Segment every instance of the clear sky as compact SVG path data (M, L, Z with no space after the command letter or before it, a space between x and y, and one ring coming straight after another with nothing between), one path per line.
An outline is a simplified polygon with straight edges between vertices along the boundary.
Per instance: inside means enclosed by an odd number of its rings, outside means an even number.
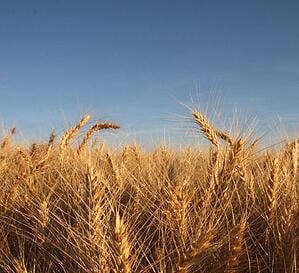
M52 0L44 1L2 0L0 6L0 123L5 130L16 124L25 137L48 136L53 128L60 134L70 124L74 124L84 113L90 112L95 120L108 120L122 125L121 138L158 139L165 134L169 135L178 128L187 126L175 115L188 115L188 111L176 101L188 104L199 95L204 105L211 93L217 93L224 102L224 113L235 107L252 115L257 115L262 124L266 124L279 116L290 128L299 129L299 1L293 1L154 1L148 1Z

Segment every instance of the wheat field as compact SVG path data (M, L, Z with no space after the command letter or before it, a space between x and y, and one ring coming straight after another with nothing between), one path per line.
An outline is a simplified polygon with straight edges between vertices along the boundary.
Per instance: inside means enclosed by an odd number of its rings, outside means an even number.
M160 273L173 272L184 273L195 272L224 273L243 272L285 272L294 273L298 271L299 223L299 176L298 172L299 140L289 141L278 150L259 151L257 147L258 139L233 136L214 127L205 115L194 109L190 115L199 132L198 137L204 137L210 141L208 149L185 148L178 151L173 151L162 145L146 153L139 145L124 146L122 150L105 149L104 145L90 144L93 132L105 129L113 130L119 128L117 124L99 123L90 127L78 146L72 142L89 120L88 114L75 126L67 130L63 136L58 138L51 134L48 143L34 143L29 147L13 144L15 129L3 136L0 151L0 272L7 273L90 272L94 273L107 272L151 272Z

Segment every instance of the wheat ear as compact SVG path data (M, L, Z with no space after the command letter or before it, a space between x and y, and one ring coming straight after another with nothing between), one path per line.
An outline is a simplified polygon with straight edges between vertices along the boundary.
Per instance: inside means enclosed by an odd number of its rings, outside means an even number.
M202 132L211 143L218 147L219 145L218 139L217 136L217 132L212 126L209 122L207 118L203 115L201 114L197 111L194 111L192 112L194 120L200 127Z
M243 247L246 228L247 223L246 219L242 219L240 224L236 235L232 241L231 249L229 258L226 266L225 273L235 273L239 272L239 269L240 259L243 253Z
M193 241L179 261L176 272L181 273L188 273L193 266L200 267L201 264L204 260L204 254L207 250L212 248L213 247L213 243L212 242L216 235L212 232L208 232L207 234L203 235L200 236Z
M56 135L54 131L52 131L49 137L48 143L48 147L52 147L53 146Z
M115 246L117 257L117 266L120 271L119 272L127 273L132 272L131 269L131 263L129 257L130 259L131 248L127 234L126 228L125 224L123 220L120 216L119 212L116 212L115 218L114 239Z
M223 140L227 142L231 145L233 145L233 140L231 136L227 133L222 131L216 131L216 135Z
M13 127L11 130L11 135L14 135L15 134L17 130L16 127Z
M275 214L277 207L277 195L279 179L278 178L279 173L278 158L273 158L273 159L269 157L269 160L270 178L268 182L266 190L267 194L266 193L267 201L267 209L266 213L267 223L267 227L265 233L265 238L266 242L269 242L270 233L273 227L274 222L275 218Z
M232 143L230 151L229 158L227 166L223 170L221 175L222 175L224 181L225 181L230 178L234 170L238 170L237 171L241 180L244 181L246 180L245 175L246 177L246 172L242 161L242 157L244 149L244 143L243 139L240 138Z
M104 129L119 129L120 127L121 126L114 124L110 123L106 122L108 123L98 123L93 126L88 130L79 147L77 151L79 155L85 147L88 141L93 134L95 132Z
M90 115L85 115L80 121L77 125L76 127L73 127L67 130L61 141L60 145L60 149L61 153L63 153L67 145L69 144L70 140L74 138L82 127L87 123L90 118Z
M299 150L298 148L299 144L299 140L296 140L292 142L291 146L291 150L292 166L292 175L294 179L295 180L297 176L298 170L298 164Z

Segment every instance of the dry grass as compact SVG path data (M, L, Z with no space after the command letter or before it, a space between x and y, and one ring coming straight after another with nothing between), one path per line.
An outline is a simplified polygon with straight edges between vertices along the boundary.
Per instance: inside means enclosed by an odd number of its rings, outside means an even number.
M0 272L14 273L29 272L35 273L60 272L184 272L283 272L296 273L298 268L299 197L298 154L298 141L291 142L279 151L268 151L262 154L255 151L255 143L241 137L236 138L213 127L206 117L197 111L193 111L194 121L207 139L213 144L207 152L189 148L178 151L170 151L166 146L158 147L153 152L145 152L137 145L124 147L122 151L104 150L104 144L87 146L87 142L95 131L103 129L118 129L117 125L109 123L96 124L89 129L78 147L69 144L90 118L87 114L78 125L68 130L62 138L56 141L52 133L48 143L34 143L29 148L13 145L11 132L3 137L0 153Z

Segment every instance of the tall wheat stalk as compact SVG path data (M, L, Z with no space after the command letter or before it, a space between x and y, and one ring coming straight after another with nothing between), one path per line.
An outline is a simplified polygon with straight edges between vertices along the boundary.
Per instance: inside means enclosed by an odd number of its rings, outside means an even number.
M90 118L90 114L89 116L88 114L84 116L76 126L69 129L66 132L62 138L60 144L60 151L61 155L63 154L67 146L71 140L72 139L76 136L80 129L87 123Z

